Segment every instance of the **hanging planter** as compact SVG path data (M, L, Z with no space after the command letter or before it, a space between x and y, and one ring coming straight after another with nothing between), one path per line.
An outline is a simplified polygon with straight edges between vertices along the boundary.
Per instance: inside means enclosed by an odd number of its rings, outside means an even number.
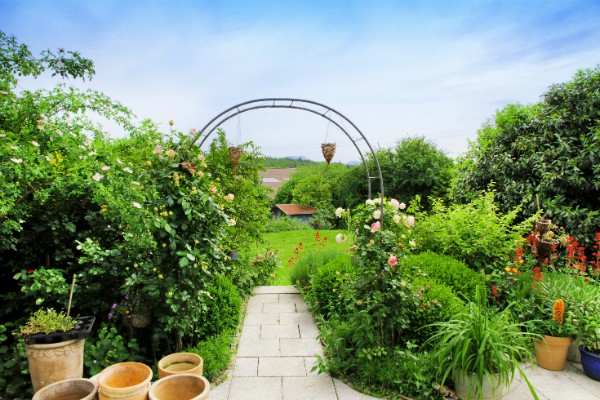
M239 147L229 147L229 154L230 160L232 164L234 167L234 174L239 163L243 154L244 150L243 148Z
M329 165L335 155L336 145L335 143L323 143L321 146L323 155L327 164L328 165Z

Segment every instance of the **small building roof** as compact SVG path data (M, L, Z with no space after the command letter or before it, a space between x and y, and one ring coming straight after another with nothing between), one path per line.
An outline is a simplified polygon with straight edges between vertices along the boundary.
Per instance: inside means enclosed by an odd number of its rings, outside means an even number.
M310 206L305 206L298 204L276 204L275 206L287 215L312 215L317 213L317 211L314 207Z

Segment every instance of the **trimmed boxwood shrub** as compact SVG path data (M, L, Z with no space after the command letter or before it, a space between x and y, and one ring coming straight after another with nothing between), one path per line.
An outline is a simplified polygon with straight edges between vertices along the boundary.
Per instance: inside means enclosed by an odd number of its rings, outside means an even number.
M449 286L457 294L465 297L469 300L473 300L475 295L476 285L484 285L484 279L482 275L472 270L464 263L449 256L437 254L432 252L426 252L414 255L409 255L404 263L405 267L415 276L424 275L437 282Z
M351 279L355 272L354 267L351 262L351 257L348 255L343 255L333 260L319 268L313 276L311 281L309 301L316 311L320 313L326 318L333 314L342 314L345 307L343 293L344 291L344 285Z
M420 306L410 311L411 328L408 337L412 343L421 344L424 342L435 332L436 328L427 325L438 322L445 321L449 321L454 315L465 310L465 302L459 298L449 286L424 276L419 276L414 279L413 284L413 290L416 296L421 299Z
M228 330L236 330L239 324L242 302L241 297L236 287L228 277L220 277L211 283L207 290L209 296L206 302L207 306L203 321L198 321L197 326L200 337L207 337L217 335Z

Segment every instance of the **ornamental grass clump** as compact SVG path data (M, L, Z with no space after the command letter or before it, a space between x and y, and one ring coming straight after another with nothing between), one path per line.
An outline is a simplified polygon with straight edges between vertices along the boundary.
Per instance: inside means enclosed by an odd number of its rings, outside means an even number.
M531 353L526 343L537 335L523 331L523 324L514 321L511 314L510 306L498 312L492 308L488 307L485 295L478 286L475 301L467 304L466 310L457 314L449 321L435 323L430 325L436 332L425 344L434 344L434 352L439 363L437 373L442 384L449 378L456 382L470 377L475 380L469 387L469 398L482 396L484 382L490 382L493 392L511 383L516 369L527 383L531 392L536 393L527 378L519 366L519 361L531 357Z
M63 312L58 312L51 308L49 309L41 309L37 311L30 317L25 326L21 327L20 332L23 335L31 335L41 333L67 332L75 328L76 324L76 320L74 318L67 315Z

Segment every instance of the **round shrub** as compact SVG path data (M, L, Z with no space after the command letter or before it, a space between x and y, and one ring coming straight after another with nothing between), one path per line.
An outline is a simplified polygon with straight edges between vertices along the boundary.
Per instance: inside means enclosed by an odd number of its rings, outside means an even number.
M465 304L453 291L449 286L435 281L426 277L416 277L413 283L413 290L415 295L421 300L419 306L415 309L411 310L410 321L411 319L411 329L409 335L411 341L420 344L426 341L436 330L436 328L428 325L436 322L449 321L454 315L465 310Z
M310 294L309 298L316 310L322 314L327 318L334 313L339 314L344 310L344 298L343 294L345 284L351 279L355 272L350 255L343 255L333 260L319 268L312 278L310 288Z
M230 279L226 277L220 277L212 282L207 289L208 292L204 317L201 321L197 321L197 332L200 337L207 337L220 334L226 330L236 330L239 324L242 299L237 289Z
M404 263L405 267L415 276L424 275L437 282L449 286L455 293L465 297L469 300L473 300L475 295L476 286L484 284L483 276L469 268L467 265L449 256L437 254L432 252L425 252L423 253L408 256Z

